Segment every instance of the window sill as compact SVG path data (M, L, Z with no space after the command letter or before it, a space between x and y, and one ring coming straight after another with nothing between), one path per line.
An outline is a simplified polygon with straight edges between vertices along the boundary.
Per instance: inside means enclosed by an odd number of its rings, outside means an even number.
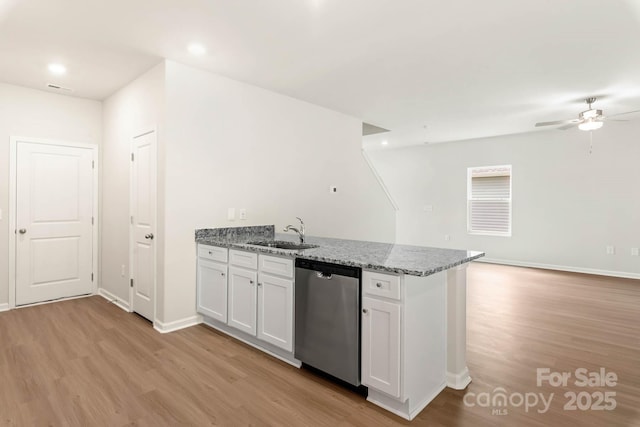
M469 236L470 235L483 236L504 237L511 237L513 233L504 233L490 232L472 231L468 231Z

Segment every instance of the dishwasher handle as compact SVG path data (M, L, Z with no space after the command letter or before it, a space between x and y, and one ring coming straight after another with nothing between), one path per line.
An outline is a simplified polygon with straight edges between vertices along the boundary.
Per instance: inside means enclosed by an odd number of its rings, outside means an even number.
M361 278L361 268L349 265L345 265L333 264L319 261L303 259L304 258L296 258L295 265L296 269L300 268L307 270L311 270L311 275L315 272L322 272L325 277L326 278L332 275L339 276L344 276L359 279Z
M325 273L321 271L315 271L315 274L318 279L329 280L331 280L333 277L334 276L330 273Z

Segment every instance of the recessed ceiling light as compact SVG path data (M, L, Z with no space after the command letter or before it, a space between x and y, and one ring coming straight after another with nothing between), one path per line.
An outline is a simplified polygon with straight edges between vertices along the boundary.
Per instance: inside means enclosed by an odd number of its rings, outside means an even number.
M49 71L54 74L59 75L65 74L67 70L65 66L61 64L57 63L52 63L48 65L48 67Z
M197 43L193 43L188 46L188 50L191 54L196 55L204 55L206 52L206 48L202 45Z
M384 140L380 143L383 145L388 145L388 141L386 140Z

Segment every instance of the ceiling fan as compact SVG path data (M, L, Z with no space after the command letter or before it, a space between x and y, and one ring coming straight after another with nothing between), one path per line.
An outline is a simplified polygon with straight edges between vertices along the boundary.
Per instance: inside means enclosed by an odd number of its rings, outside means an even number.
M572 119L536 123L535 127L559 125L564 125L558 128L560 130L566 130L576 126L581 130L588 131L595 130L601 128L605 120L616 121L625 121L627 120L611 119L613 117L638 112L640 112L640 110L636 110L617 114L605 117L602 110L592 108L592 104L596 101L595 97L585 98L585 101L588 105L589 109L578 114L578 119Z

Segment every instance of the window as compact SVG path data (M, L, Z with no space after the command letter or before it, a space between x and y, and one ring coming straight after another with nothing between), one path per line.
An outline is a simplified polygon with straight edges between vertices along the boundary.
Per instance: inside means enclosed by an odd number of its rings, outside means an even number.
M468 232L472 234L478 234L502 236L511 236L511 165L468 168L467 204L468 210L467 222L468 226Z

